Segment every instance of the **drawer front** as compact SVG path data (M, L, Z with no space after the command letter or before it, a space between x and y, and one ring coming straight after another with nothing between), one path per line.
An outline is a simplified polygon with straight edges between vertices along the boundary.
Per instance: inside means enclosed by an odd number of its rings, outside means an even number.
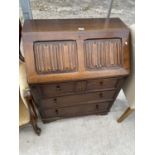
M118 79L116 78L111 78L107 79L102 79L88 80L87 83L87 91L93 90L104 89L113 89L117 87L117 83Z
M43 109L40 113L42 118L56 117L58 117L58 114L56 109L47 109L45 110L43 112Z
M45 109L51 108L55 108L57 105L57 98L51 98L49 99L43 99L40 103L40 108Z
M75 92L82 92L86 91L87 81L79 81L75 82Z
M104 92L88 93L73 95L58 97L57 99L57 103L58 107L71 106L81 104L92 103L97 102L101 102L105 100L113 100L113 97L115 93L115 91L104 91Z
M49 109L44 111L44 118L55 117L66 117L77 116L91 114L96 114L102 112L108 112L108 110L109 102L106 102L102 103L90 104L74 106L62 108Z
M71 95L66 96L58 97L47 99L43 99L40 101L40 105L38 106L42 109L57 108L59 108L73 106L78 105L85 104L100 103L106 101L112 101L113 99L113 97L115 93L115 91L105 91L103 92L89 93L85 94Z
M75 86L73 82L69 82L67 83L51 84L40 86L41 92L43 96L43 97L47 98L45 97L49 98L47 97L52 97L64 95L70 93L71 93L75 90L74 89Z

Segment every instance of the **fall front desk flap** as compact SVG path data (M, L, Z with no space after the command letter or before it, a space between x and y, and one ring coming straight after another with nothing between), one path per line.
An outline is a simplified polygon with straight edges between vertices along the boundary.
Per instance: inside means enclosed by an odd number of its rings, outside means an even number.
M24 22L22 37L23 35L23 42L24 50L27 72L28 81L30 84L52 82L71 81L85 79L108 77L121 76L128 76L130 69L130 43L129 30L125 24L118 18L103 19L102 18L98 19L60 19L38 20L28 20Z

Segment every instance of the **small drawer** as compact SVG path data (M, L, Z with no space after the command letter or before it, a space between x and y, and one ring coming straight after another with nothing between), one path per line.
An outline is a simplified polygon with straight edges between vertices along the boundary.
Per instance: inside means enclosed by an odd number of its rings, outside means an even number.
M49 99L43 99L40 103L40 107L45 109L50 108L55 108L57 104L57 98L51 98Z
M60 97L57 98L57 106L59 107L72 106L80 104L88 104L86 103L90 104L88 103L101 102L107 100L113 100L113 97L115 93L115 91L104 91L104 92L88 93L73 95L64 96Z
M107 79L102 79L88 80L87 83L87 91L96 90L103 89L101 90L108 89L112 89L116 88L117 83L118 79L116 78L111 78Z
M69 82L67 83L52 84L44 85L40 86L41 92L44 98L45 97L52 97L64 95L70 93L72 93L74 90L74 82Z

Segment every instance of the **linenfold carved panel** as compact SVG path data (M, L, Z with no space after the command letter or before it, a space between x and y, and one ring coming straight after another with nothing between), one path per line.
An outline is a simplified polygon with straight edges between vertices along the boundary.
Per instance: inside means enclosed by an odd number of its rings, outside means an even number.
M86 69L90 70L93 69L97 69L112 68L121 67L122 65L122 61L123 57L122 54L122 50L121 39L96 39L92 40L85 40L84 47L85 65Z
M76 42L74 41L50 41L48 42L35 42L34 45L34 56L36 69L37 73L43 74L52 73L72 72L77 70L77 49Z

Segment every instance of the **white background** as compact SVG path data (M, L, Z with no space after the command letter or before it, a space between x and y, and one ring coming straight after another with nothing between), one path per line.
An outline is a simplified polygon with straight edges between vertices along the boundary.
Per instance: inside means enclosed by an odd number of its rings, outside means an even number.
M155 155L155 9L154 0L136 0L136 43L135 41L136 49L135 47L136 58L135 63L136 61L136 155ZM0 71L0 126L0 155L19 155L19 142L18 111L18 97L19 91L18 78L18 74L19 58L18 60L19 49L18 44L19 46L19 29L18 31L19 23L19 1L1 1L0 10Z

